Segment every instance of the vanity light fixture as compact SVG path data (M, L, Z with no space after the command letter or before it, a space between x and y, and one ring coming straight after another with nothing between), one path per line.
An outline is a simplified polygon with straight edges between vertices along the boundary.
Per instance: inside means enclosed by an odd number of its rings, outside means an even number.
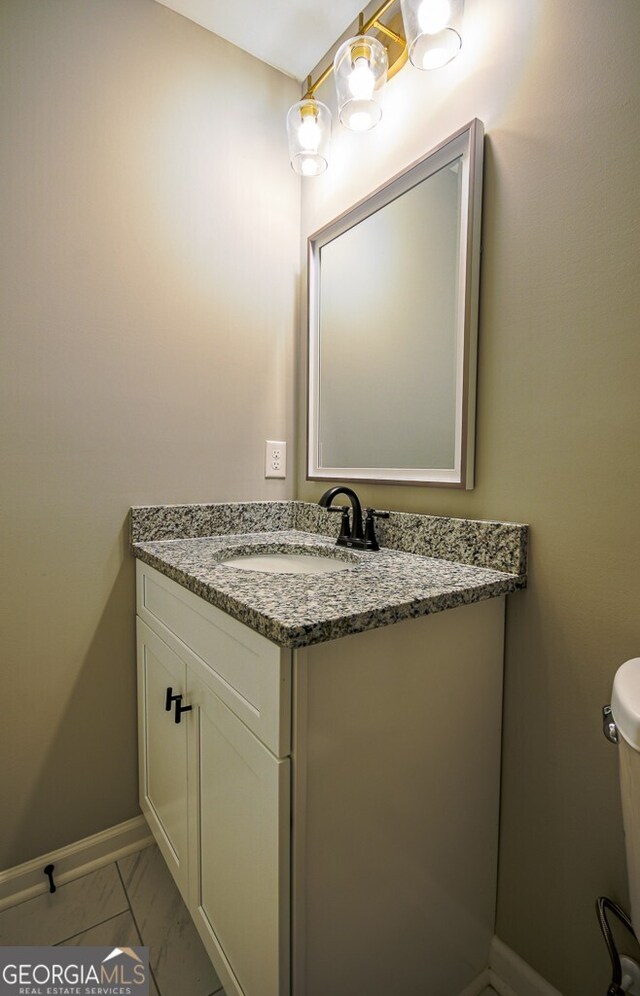
M328 150L331 132L331 112L327 106L311 97L303 99L290 108L287 117L287 127L291 165L300 176L315 176L325 171L328 164Z
M337 51L334 61L333 69L337 98L339 119L344 126L354 131L366 131L375 126L381 118L382 112L379 100L381 90L387 79L388 62L387 53L384 45L372 36L361 34L344 42Z
M461 26L464 0L386 0L366 22L360 13L358 34L340 46L333 61L314 82L309 75L304 98L290 108L287 118L290 160L293 170L303 176L316 176L327 169L332 117L329 108L314 97L316 92L333 72L336 87L339 121L353 132L372 129L381 119L380 95L386 81L402 68L408 59L419 69L434 69L449 63L461 49ZM397 19L402 24L383 23L382 18L398 3L402 12L397 11Z
M420 70L429 70L440 68L450 62L458 55L462 43L461 28L464 0L401 0L402 15L405 28L410 62Z

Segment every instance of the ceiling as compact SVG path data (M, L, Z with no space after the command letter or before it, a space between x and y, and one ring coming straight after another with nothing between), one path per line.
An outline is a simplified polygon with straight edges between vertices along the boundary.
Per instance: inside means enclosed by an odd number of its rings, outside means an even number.
M362 10L363 0L267 0L202 0L156 0L199 24L295 79L302 80L307 76Z

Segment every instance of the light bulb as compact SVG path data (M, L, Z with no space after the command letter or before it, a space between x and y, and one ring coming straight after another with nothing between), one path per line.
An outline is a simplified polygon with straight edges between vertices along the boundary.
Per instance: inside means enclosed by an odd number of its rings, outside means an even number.
M304 157L300 159L299 169L301 176L312 176L317 175L322 171L314 158L310 157Z
M417 17L419 25L421 31L427 34L437 34L448 26L451 15L451 6L449 0L423 0L417 12Z
M375 77L369 66L368 59L361 57L355 60L354 67L348 79L348 84L351 95L356 99L361 100L371 100L375 85Z
M423 57L422 68L426 70L440 68L448 63L451 59L451 55L443 48L434 48L426 51Z
M351 113L349 119L349 125L350 130L359 131L367 131L377 123L377 115L375 121L371 114L365 111L358 111Z
M315 118L305 117L299 127L298 136L300 146L305 150L313 152L317 152L321 137L321 130Z

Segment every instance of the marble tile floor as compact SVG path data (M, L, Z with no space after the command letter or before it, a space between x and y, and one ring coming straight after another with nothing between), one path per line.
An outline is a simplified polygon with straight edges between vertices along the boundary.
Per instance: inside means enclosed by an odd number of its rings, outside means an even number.
M60 887L55 894L44 894L0 913L0 945L25 945L148 946L151 972L150 996L224 996L224 991L168 870L156 846L153 845Z

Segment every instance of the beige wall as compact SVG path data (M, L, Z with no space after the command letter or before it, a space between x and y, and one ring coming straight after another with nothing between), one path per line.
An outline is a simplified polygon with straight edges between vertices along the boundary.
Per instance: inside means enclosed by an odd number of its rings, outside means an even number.
M374 486L358 487L363 499L377 507L525 521L531 524L531 579L528 592L508 598L503 790L498 935L567 996L600 996L611 975L592 906L600 893L627 902L615 750L601 737L599 712L608 700L616 665L640 652L640 485L639 184L640 8L637 1L467 0L464 55L437 75L406 68L388 87L383 123L369 135L352 135L336 127L329 171L320 179L303 181L303 235L309 234L476 115L487 128L478 387L477 486L473 492ZM305 482L302 446L299 471L301 497L318 498L323 485ZM331 100L331 87L324 87L318 97Z
M292 439L294 334L298 270L299 182L288 166L283 120L298 90L292 81L151 0L3 0L0 4L0 195L2 206L0 325L0 510L2 673L0 868L5 868L137 815L134 679L133 563L127 552L125 522L130 504L287 497L290 482L263 480L265 438Z
M282 121L297 88L290 81L150 0L4 0L0 5L2 268L0 363L2 690L0 867L6 867L136 814L131 560L126 555L124 525L130 503L287 496L289 484L262 479L263 439L292 437L292 362L297 283L298 185L286 162ZM474 115L486 122L487 140L479 373L477 488L468 494L435 489L361 487L362 498L381 507L529 521L532 525L530 588L509 600L504 769L498 933L567 996L599 996L608 982L608 966L591 906L600 892L627 902L615 753L600 736L599 713L619 661L639 652L638 577L639 412L638 123L640 6L635 1L467 0L465 54L438 75L407 69L389 86L384 123L367 137L336 132L330 172L305 186L303 234L318 227ZM299 494L314 499L323 488L305 483L301 448Z

